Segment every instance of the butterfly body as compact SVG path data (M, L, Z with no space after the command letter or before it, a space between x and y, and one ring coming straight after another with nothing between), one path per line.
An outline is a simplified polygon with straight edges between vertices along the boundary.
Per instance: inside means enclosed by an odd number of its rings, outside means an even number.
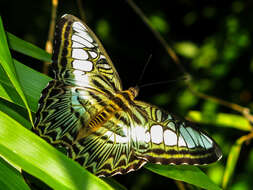
M138 92L133 88L128 89L130 90L116 92L115 95L110 95L107 100L107 104L98 100L98 105L100 101L100 103L102 107L87 123L87 124L83 126L81 130L80 129L78 133L77 140L78 140L87 136L98 129L103 126L105 126L105 123L109 121L119 113L123 111L124 112L131 113L131 106L134 106L134 99L137 94L136 92ZM125 125L127 124L126 122Z
M39 108L36 114L35 125L34 131L50 143L56 146L61 146L67 150L67 155L78 162L84 167L99 176L110 176L118 174L123 174L138 169L148 162L162 164L190 164L194 165L211 163L216 161L221 158L221 153L219 148L215 142L205 133L200 130L187 121L181 120L161 109L155 106L135 99L139 91L138 87L133 87L123 91L119 76L110 59L99 41L93 32L82 22L77 18L71 15L66 15L61 18L56 27L54 43L53 64L54 78L43 91L39 103Z

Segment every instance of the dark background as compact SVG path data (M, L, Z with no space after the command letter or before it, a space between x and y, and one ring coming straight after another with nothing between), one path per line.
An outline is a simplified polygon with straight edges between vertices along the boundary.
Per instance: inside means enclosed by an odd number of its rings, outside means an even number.
M252 48L253 30L252 24L253 16L253 1L247 0L243 1L235 0L226 1L208 0L186 0L168 1L158 0L154 1L136 0L136 4L143 10L154 26L162 35L172 48L177 52L182 64L192 76L194 87L202 92L249 108L253 108L252 98L253 86L252 74L253 70ZM163 47L142 21L124 0L110 1L87 0L82 2L87 23L100 39L111 58L122 80L124 89L135 86L150 54L152 57L141 81L141 85L157 82L173 80L167 84L154 85L140 89L139 99L155 104L181 117L185 117L190 110L195 110L211 115L222 112L238 114L230 109L195 96L187 88L183 79L184 75L166 52ZM0 13L7 31L44 49L47 38L51 12L51 1L17 0L0 0ZM236 129L219 127L210 125L202 125L206 130L220 145L224 154L223 158L219 163L204 169L209 176L220 185L228 154L234 141L246 133ZM175 182L150 172L144 168L136 172L130 173L124 176L118 176L114 178L131 190L161 188L172 189L176 187ZM230 188L231 189L248 189L252 186L253 164L253 158L252 143L248 142L242 149ZM80 17L79 11L76 1L61 0L59 4L57 18L66 13ZM42 68L42 62L12 51L13 56L23 63L41 72Z

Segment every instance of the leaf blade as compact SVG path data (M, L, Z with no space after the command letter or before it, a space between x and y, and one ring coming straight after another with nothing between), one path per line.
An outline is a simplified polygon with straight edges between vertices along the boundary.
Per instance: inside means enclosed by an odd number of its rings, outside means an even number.
M205 115L198 111L190 111L187 117L196 122L206 124L211 124L216 126L229 127L234 128L245 131L251 131L251 126L248 120L244 117L239 115L233 114L222 113L218 113L213 117L211 118L205 117Z
M16 69L17 73L17 75L20 79L20 82L23 87L25 96L26 96L27 100L27 101L32 112L36 112L37 108L37 103L39 99L42 90L51 79L51 78L36 71L24 65L16 60L14 60L14 65ZM0 97L8 101L25 108L25 106L21 99L18 95L15 89L11 83L3 69L0 66Z
M53 188L56 189L114 189L100 179L90 173L58 151L43 140L20 125L20 124L4 113L0 111L0 126L1 124L0 133L0 149L1 155L29 173L35 176L43 181Z
M146 168L153 172L163 176L177 180L183 181L197 186L203 188L211 190L221 190L221 188L217 185L213 183L205 173L201 171L198 167L186 165L176 166L168 165L148 164L144 166Z
M8 32L7 33L7 37L9 45L10 48L16 51L26 55L42 61L47 62L51 62L51 55L42 49L30 43L23 40Z
M23 179L21 175L17 170L7 163L4 159L0 157L0 183L5 184L2 186L1 184L1 188L8 189L13 189L28 190L30 189Z
M24 103L27 109L31 123L32 123L32 117L30 109L27 101L25 96L21 85L17 76L17 75L14 64L12 60L11 55L9 50L5 32L2 21L1 16L0 18L0 42L1 40L0 47L0 63L6 73L12 84L20 96Z

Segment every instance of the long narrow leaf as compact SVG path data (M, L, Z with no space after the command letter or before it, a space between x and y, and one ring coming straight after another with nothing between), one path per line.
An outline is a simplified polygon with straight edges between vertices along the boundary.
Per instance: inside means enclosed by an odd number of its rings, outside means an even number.
M19 172L5 161L5 160L0 157L0 184L1 189L15 189L24 190L28 190L30 189L23 179L23 178Z
M31 120L32 123L32 116L25 96L21 85L17 76L14 64L12 60L11 55L9 50L3 25L1 17L0 18L0 58L0 63L8 76L14 87L22 99L28 111L30 120Z
M218 126L234 128L245 131L251 131L252 129L251 125L248 120L244 117L239 115L223 113L219 113L217 114L213 117L212 118L206 117L201 112L197 111L191 111L188 113L188 117L194 121L199 123L210 124L215 125L213 126Z
M168 166L153 164L148 164L144 167L160 175L177 180L183 181L197 186L205 189L212 190L221 190L221 188L217 185L211 181L209 177L197 167L193 166L174 166L168 165Z
M4 112L6 114L12 118L17 121L22 125L26 127L27 129L31 129L32 125L31 124L27 118L28 118L26 114L27 113L25 109L19 106L4 100L0 98L0 111Z
M7 33L7 37L9 45L10 48L16 51L32 57L42 61L49 62L51 62L51 55L47 53L47 52L40 48L32 44L21 39L10 33Z
M17 122L11 118L7 115L0 111L0 151L1 155L27 172L38 178L43 181L47 184L54 189L68 189L75 190L86 189L86 190L90 189L94 190L95 189L112 189L110 186L100 179L93 175L88 172L75 162L71 160L51 146L43 140L33 133L26 129Z
M16 69L17 73L18 78L19 77L21 85L23 86L25 96L26 96L29 106L32 112L36 112L37 108L37 104L42 90L51 79L47 76L40 73L26 66L15 60L14 61L14 65ZM22 101L16 92L15 88L13 86L7 76L3 70L0 65L0 97L8 101L16 104L20 106L25 107Z
M245 136L243 136L239 138L232 147L229 153L226 166L224 173L222 184L222 186L225 190L226 189L232 177L238 160L243 143L245 140L246 139Z

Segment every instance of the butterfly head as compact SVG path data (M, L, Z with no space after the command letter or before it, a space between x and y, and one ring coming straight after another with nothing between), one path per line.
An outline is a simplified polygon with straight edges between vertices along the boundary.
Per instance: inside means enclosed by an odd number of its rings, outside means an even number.
M128 90L130 93L131 98L133 99L138 96L139 92L139 87L137 86L133 87L130 87Z

